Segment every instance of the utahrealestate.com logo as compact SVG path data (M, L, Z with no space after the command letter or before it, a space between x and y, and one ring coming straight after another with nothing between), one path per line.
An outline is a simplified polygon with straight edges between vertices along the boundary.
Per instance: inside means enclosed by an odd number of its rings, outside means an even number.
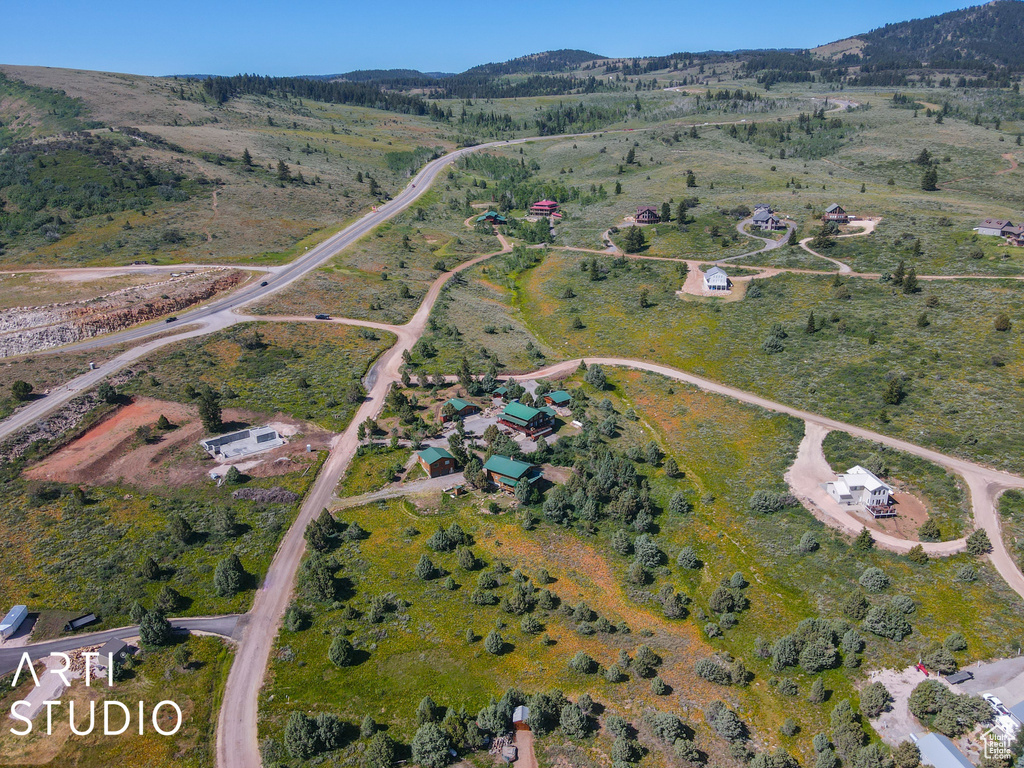
M983 758L990 760L1008 760L1012 759L1012 739L996 727L994 727L982 733L983 751Z
M135 726L139 735L145 735L147 707L145 702L139 700L135 714L126 703L114 700L104 700L98 717L96 700L92 700L79 707L76 715L76 702L70 699L66 705L66 717L73 735L84 736L98 732L97 721L101 722L103 735L114 736L124 734ZM33 733L33 720L46 708L46 735L52 735L55 720L62 720L65 703L60 700L45 699L46 693L28 653L24 653L14 676L11 688L17 687L23 671L27 669L34 683L34 689L27 699L15 701L10 708L10 718L20 722L19 726L10 728L10 732L16 736L25 736ZM173 736L181 727L183 718L181 708L174 701L164 700L152 707L151 716L152 730L163 736ZM86 686L91 686L93 679L101 677L100 670L106 669L107 686L113 688L115 663L114 654L109 654L105 664L100 662L100 653L87 651L83 655ZM44 678L50 685L45 687L55 695L71 686L68 676L71 665L71 658L65 653L55 653L50 655L64 662L61 668L46 668ZM168 729L159 723L159 713L165 709L173 712ZM81 727L77 724L82 718L82 706L88 706L87 718ZM55 683L48 675L55 675L60 680ZM133 713L137 721L133 723Z

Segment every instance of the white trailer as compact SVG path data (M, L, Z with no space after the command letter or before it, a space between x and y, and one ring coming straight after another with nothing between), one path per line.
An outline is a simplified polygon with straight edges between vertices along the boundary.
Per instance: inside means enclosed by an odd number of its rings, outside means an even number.
M4 617L0 622L0 639L5 640L12 636L18 629L28 615L27 605L17 605L12 608Z

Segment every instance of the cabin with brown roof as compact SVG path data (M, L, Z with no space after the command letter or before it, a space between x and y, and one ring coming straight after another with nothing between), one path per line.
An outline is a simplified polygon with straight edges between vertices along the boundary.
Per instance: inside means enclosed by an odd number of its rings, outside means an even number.
M661 222L657 207L653 205L643 205L637 207L635 220L637 224L652 224Z

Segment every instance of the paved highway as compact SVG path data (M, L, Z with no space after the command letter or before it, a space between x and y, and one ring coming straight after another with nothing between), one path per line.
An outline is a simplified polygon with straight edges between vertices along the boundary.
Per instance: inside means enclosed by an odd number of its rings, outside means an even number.
M15 671L26 651L32 660L37 660L58 652L67 652L89 646L100 645L112 639L123 639L138 636L138 626L128 626L104 631L73 635L50 641L15 647L8 647L0 643L0 676ZM215 617L189 617L170 620L173 629L191 631L207 634L214 634L230 639L234 637L241 615L226 615Z

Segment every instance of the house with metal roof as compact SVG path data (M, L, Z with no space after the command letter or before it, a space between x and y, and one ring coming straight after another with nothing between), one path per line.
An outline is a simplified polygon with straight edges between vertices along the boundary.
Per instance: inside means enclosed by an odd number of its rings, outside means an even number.
M529 214L547 216L557 214L559 210L559 205L557 202L546 199L537 202L530 206L529 210Z
M28 616L27 606L23 605L17 605L10 609L7 613L0 621L0 640L6 640L16 633L19 628Z
M417 457L420 464L430 478L452 474L456 471L457 463L453 456L445 449L438 447L428 447L418 452Z
M534 408L523 404L518 401L514 401L506 404L504 409L498 420L499 423L529 436L534 437L550 434L553 430L554 424L554 412L549 408Z
M708 291L719 292L728 291L730 288L730 281L726 272L719 267L715 266L704 273L703 278L704 289Z
M475 219L477 223L486 222L495 225L503 225L507 223L507 218L503 215L495 211L488 211Z
M831 204L826 210L822 218L826 222L847 223L850 221L851 217L839 204Z
M97 666L105 668L112 661L115 663L123 662L131 652L131 647L124 641L116 638L110 640L100 647L97 652L98 653Z
M942 734L930 733L922 735L911 734L911 740L917 744L921 754L921 763L936 768L974 768L973 764L961 753L950 739Z
M533 483L540 477L537 465L521 461L505 456L493 455L483 464L483 469L489 481L493 483L503 490L512 491L522 482Z
M527 723L530 713L528 706L520 705L514 709L512 720L514 729L517 730L524 730L529 731L530 729Z
M873 473L860 465L856 465L845 473L838 476L836 480L826 483L825 488L831 497L843 506L864 506L875 518L896 516L891 499L892 488Z
M493 398L498 399L504 400L508 392L508 386L503 385L494 389L491 394Z
M476 405L460 398L450 398L442 407L440 417L442 423L465 417L479 412L480 408ZM451 405L454 410L454 414L448 415L444 415L448 405Z
M555 407L568 407L571 401L571 395L564 390L557 390L543 394L543 400L547 405Z

